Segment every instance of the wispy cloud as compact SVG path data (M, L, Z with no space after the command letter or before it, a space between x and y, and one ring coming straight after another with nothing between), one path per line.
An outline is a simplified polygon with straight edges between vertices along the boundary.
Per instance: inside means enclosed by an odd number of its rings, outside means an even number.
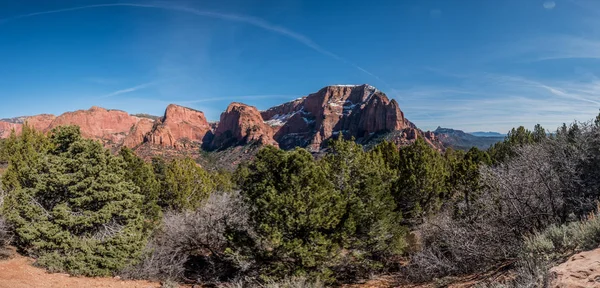
M502 75L486 73L476 73L468 75L452 75L455 79L451 84L436 86L431 85L417 86L401 90L394 90L390 95L394 97L402 97L401 107L408 118L422 128L427 129L434 129L439 125L468 131L485 130L495 130L504 133L513 127L523 125L531 128L536 124L542 124L545 128L553 130L563 122L570 122L574 120L586 121L597 115L600 107L600 80L593 78L587 81L575 80L567 80L555 81L535 79L512 75Z
M101 77L86 77L88 78L84 78L83 81L89 82L101 85L113 85L118 83L119 81L116 79Z
M349 60L321 46L308 37L299 33L278 25L269 22L263 19L246 15L233 14L204 10L181 6L175 6L166 2L158 4L119 3L89 5L60 9L24 14L2 19L0 19L0 24L25 18L49 14L60 13L88 9L107 7L130 7L159 9L182 12L204 17L219 19L228 21L244 23L276 33L292 39L315 51L345 64L351 66L389 86L387 83L378 76Z
M158 81L153 81L155 82L150 82L142 84L128 88L119 90L100 96L99 98L107 98L119 95L133 92L147 88L158 83Z
M555 9L556 3L553 1L545 1L543 4L543 6L545 9L552 10L554 7Z

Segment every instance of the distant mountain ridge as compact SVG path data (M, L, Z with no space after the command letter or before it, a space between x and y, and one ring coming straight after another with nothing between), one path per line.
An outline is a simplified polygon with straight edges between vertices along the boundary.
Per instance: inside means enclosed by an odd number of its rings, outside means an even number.
M501 133L489 131L485 132L486 131L479 131L475 132L468 132L468 134L479 137L504 137L507 135Z
M466 150L470 149L472 147L476 147L479 149L483 150L487 149L495 143L500 142L504 140L504 136L499 133L493 132L482 132L490 136L477 136L470 133L465 133L464 131L448 128L438 127L434 132L437 139L442 142L445 147L451 147L455 149ZM501 136L492 136L488 133L495 133Z

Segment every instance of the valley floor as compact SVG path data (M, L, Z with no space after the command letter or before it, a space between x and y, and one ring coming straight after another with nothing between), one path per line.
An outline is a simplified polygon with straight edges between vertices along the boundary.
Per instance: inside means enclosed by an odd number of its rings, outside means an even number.
M160 287L160 283L154 283L146 281L123 281L117 278L97 278L75 277L60 273L47 273L44 269L32 266L33 260L15 253L11 259L4 260L0 260L0 288L24 288L37 287L60 288L71 287L75 288L79 287L92 288L131 288L151 288Z
M161 287L160 283L145 281L125 281L118 278L100 278L76 277L61 273L49 273L42 269L33 265L34 260L12 252L12 258L0 261L0 288L20 288L41 287L56 288L71 287L76 288L80 287L89 288L157 288ZM584 252L571 256L566 262L551 269L550 274L551 287L593 287L600 288L600 249ZM429 283L397 286L396 281L393 276L383 276L360 284L344 285L343 288L385 288L389 287L422 288L444 287L459 288L473 287L483 279L496 279L508 276L505 272L496 271L485 275L473 275L451 279L439 280L434 283Z

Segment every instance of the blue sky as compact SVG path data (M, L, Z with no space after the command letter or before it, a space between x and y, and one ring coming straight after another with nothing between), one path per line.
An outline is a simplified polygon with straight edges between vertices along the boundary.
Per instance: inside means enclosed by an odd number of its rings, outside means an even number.
M0 0L0 118L86 109L94 105L137 113L161 114L170 102L204 111L210 120L216 120L230 102L239 101L264 109L316 91L325 85L370 83L398 101L406 116L423 129L435 129L438 125L467 131L488 130L504 132L515 126L540 124L553 130L561 123L594 118L600 105L600 1L590 0L454 0L391 0L387 1L329 0L144 1L27 1Z

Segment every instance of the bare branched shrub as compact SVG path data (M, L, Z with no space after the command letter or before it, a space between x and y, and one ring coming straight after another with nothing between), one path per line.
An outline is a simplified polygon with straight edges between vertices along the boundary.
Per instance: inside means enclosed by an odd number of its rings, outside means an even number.
M489 266L508 261L518 253L520 240L514 237L508 229L502 225L498 225L493 219L483 217L475 221L464 219L452 219L450 212L443 212L425 221L421 229L424 249L413 256L408 271L410 277L414 280L424 281L445 276L477 272L485 270Z
M521 147L515 149L515 156L508 161L496 167L482 167L480 174L481 187L484 187L480 197L474 201L471 214L453 218L449 211L443 212L425 221L422 227L423 250L413 256L409 270L409 275L418 280L429 280L433 278L451 275L457 275L484 271L493 267L519 262L518 256L523 243L524 236L546 228L550 225L563 222L590 209L582 204L593 200L587 195L578 192L581 186L580 176L580 164L585 158L585 147L575 145L566 138L557 137L540 143Z
M224 288L324 288L325 284L318 280L310 280L304 277L291 277L276 281L271 281L264 283L258 282L252 279L239 279L230 283L223 285Z
M250 236L247 211L237 192L225 193L212 193L205 203L195 211L181 212L165 212L162 225L148 245L146 258L138 265L130 268L124 272L125 277L163 280L167 279L178 280L185 278L205 282L216 282L235 277L239 272L249 269L252 263L250 259L241 256L232 240Z
M6 258L10 257L11 253L9 249L7 249L7 246L11 243L13 234L12 233L8 224L3 217L0 216L0 259Z

